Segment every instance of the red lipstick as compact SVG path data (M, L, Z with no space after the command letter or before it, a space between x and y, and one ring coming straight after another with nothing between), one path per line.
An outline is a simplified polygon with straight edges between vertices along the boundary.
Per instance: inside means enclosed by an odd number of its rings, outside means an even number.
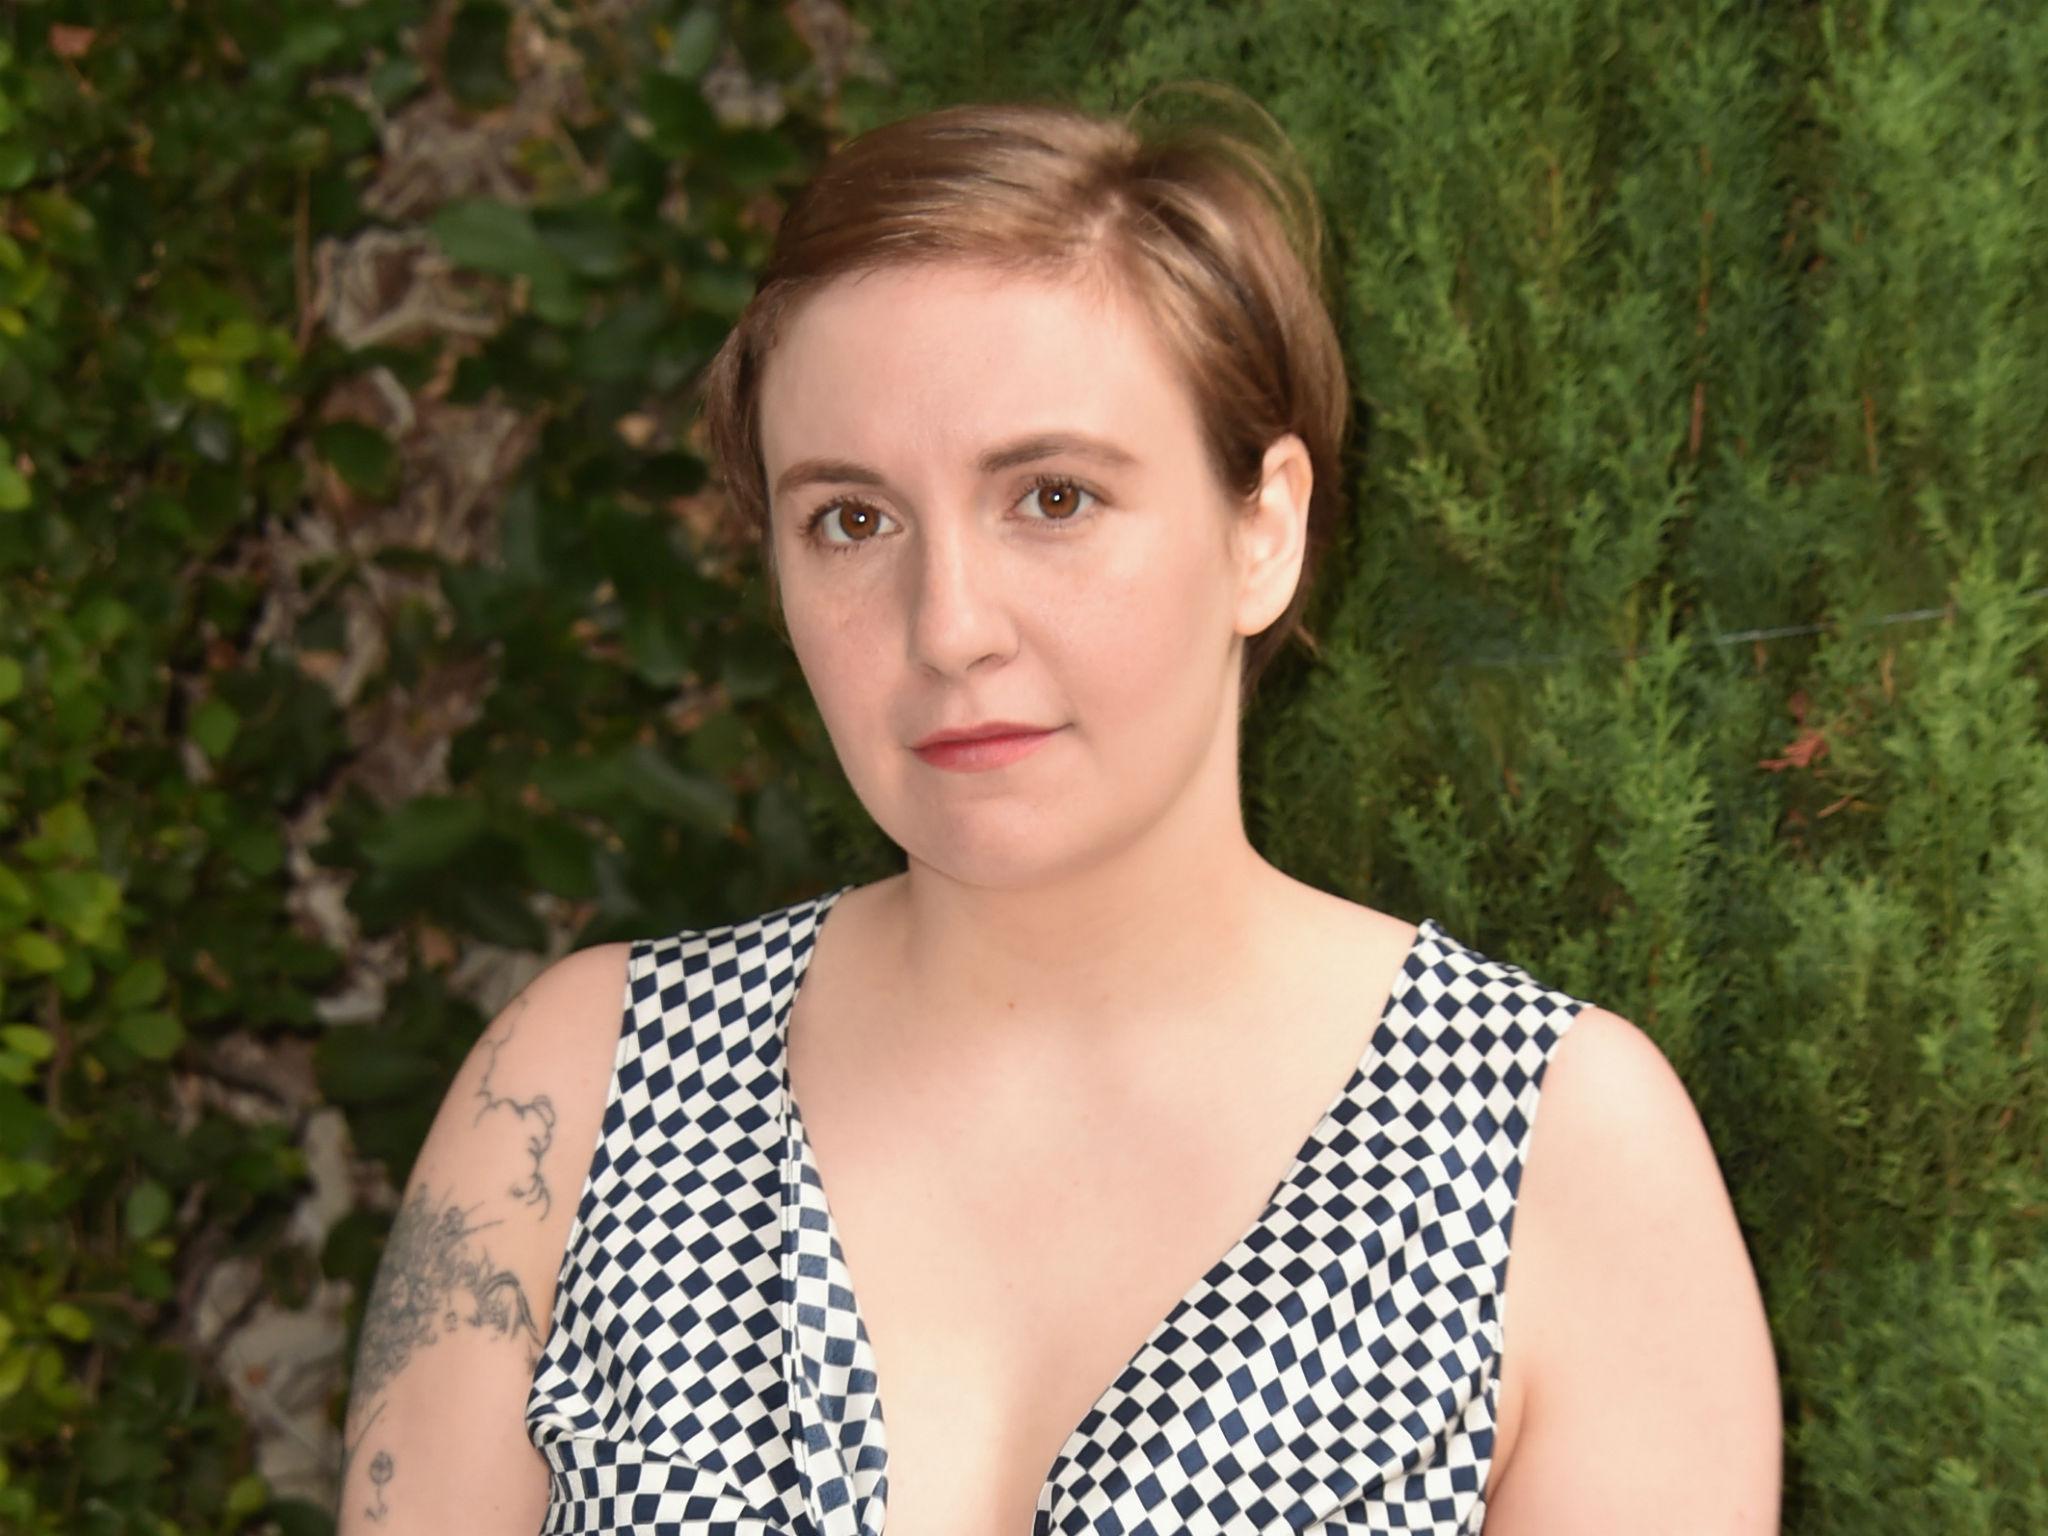
M1008 765L1031 754L1061 727L1043 728L1010 721L992 721L973 726L934 732L913 747L920 759L933 766L954 771L984 771Z

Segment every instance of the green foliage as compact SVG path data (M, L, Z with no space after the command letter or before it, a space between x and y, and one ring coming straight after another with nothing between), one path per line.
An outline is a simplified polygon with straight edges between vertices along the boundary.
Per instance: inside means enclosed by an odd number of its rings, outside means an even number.
M306 409L306 378L289 332L291 223L251 210L291 208L294 187L342 187L362 126L347 107L302 95L311 34L264 7L213 7L206 16L139 4L72 21L54 6L9 12L0 39L0 415L8 424L0 491L0 977L0 1419L0 1527L19 1532L229 1531L265 1501L242 1450L246 1435L179 1305L206 1263L274 1243L301 1179L301 1156L282 1130L197 1111L180 1067L251 1018L283 1037L314 1024L309 997L334 964L285 922L275 821L277 793L304 764L274 747L269 714L288 705L293 678L218 659L215 643L247 620L228 570L236 531L295 493L285 428ZM327 24L329 46L360 48L395 27L395 8L369 4Z
M1357 511L1311 615L1321 656L1276 670L1247 724L1246 786L1262 848L1304 878L1450 929L1638 1022L1685 1077L1713 1137L1767 1295L1786 1388L1788 1531L2031 1532L2048 1502L2040 1444L2048 1339L2041 1326L2048 1099L2041 1030L2048 972L2048 753L2040 681L2048 653L2048 391L2038 361L2048 354L2048 16L2010 5L1358 6L1319 0L1189 7L1150 0L1043 7L1002 0L871 0L860 8L904 82L903 107L1043 91L1110 108L1179 77L1228 79L1274 110L1316 170L1343 259L1345 343L1365 422L1348 490Z
M321 1531L327 1514L272 1494L192 1315L199 1286L225 1257L261 1259L265 1296L292 1307L324 1271L366 1282L382 1219L359 1211L312 1257L284 1241L307 1180L298 1119L231 1112L222 1041L310 1045L322 1092L352 1115L355 1149L400 1181L480 1020L448 985L449 940L543 950L565 919L572 947L769 904L887 851L860 823L744 558L700 538L689 512L706 476L680 419L682 390L722 337L764 251L766 211L824 150L828 110L787 21L755 9L656 3L611 30L548 39L583 51L592 111L539 126L521 152L522 197L454 195L421 217L462 282L501 305L506 322L486 340L432 333L349 352L312 320L314 249L363 234L380 152L378 118L435 89L479 122L517 97L531 8L469 0L424 59L416 5L122 1L13 7L0 20L0 875L0 1529L25 1533ZM378 371L427 399L430 379L449 378L448 405L508 405L537 426L478 559L356 536L279 582L262 557L279 526L361 527L368 509L405 507L418 448L351 405ZM289 902L312 807L321 865L348 878L347 909L366 935L400 935L409 966L377 1024L326 1027L315 1004L344 968ZM428 699L455 688L469 706L437 789L392 795L374 770ZM723 125L695 82L730 43L755 72L793 77L788 117L773 129ZM365 602L384 619L374 663L337 696L333 661L361 645L348 620Z

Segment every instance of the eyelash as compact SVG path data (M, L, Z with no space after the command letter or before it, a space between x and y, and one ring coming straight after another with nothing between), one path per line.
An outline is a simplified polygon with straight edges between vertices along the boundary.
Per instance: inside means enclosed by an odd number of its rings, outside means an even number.
M1092 516L1092 505L1101 503L1100 495L1088 487L1066 476L1044 473L1032 476L1020 500L1048 489L1060 489L1078 493L1091 499L1091 508L1060 519L1042 518L1029 519L1058 529L1086 521ZM804 525L804 535L808 541L834 554L851 552L873 539L834 541L822 537L819 531L825 519L840 509L851 506L874 507L857 497L837 497L825 503L810 515Z

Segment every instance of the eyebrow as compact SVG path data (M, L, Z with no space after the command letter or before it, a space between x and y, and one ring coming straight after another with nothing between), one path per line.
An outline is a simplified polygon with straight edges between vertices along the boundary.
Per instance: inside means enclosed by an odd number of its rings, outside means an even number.
M1136 455L1108 440L1075 431L1056 431L1035 434L987 449L975 460L975 468L984 476L1029 463L1066 454L1092 459L1115 468L1129 468L1139 463ZM818 483L847 483L883 488L887 482L880 473L856 460L813 458L792 463L777 479L772 494L778 497L799 486Z

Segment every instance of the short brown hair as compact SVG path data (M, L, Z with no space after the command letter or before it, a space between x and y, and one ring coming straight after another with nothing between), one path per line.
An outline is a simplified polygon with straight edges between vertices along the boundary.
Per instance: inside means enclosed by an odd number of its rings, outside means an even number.
M1350 419L1350 392L1327 298L1323 216L1312 183L1278 124L1239 90L1205 81L1169 87L1248 110L1269 129L1270 151L1245 132L1213 120L1139 123L1143 99L1122 117L1105 117L1069 105L1017 102L955 106L904 118L859 135L836 150L790 204L750 303L699 381L709 452L737 512L760 534L772 593L775 579L758 419L758 382L781 325L801 300L839 276L885 268L959 260L1037 275L1101 272L1115 278L1153 320L1198 404L1199 423L1217 480L1243 502L1256 493L1266 448L1291 431L1307 445L1314 479L1301 578L1286 612L1245 646L1241 706L1281 647L1298 636L1314 647L1301 623L1315 572L1343 513L1339 458Z

